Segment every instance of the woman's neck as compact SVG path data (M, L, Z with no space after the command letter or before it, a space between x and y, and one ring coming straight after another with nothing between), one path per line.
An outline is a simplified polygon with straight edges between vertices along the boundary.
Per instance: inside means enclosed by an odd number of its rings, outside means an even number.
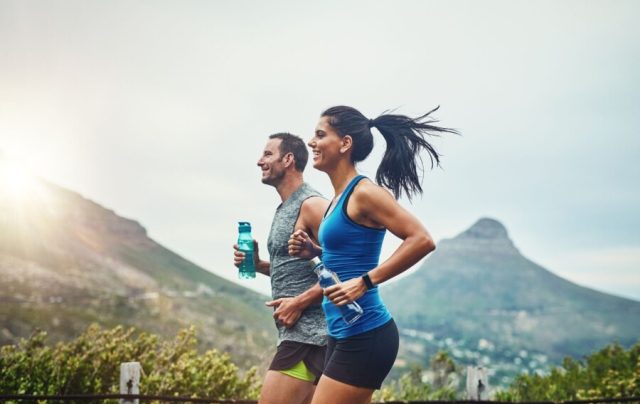
M337 196L341 194L353 178L359 174L353 165L349 165L348 167L339 168L328 174L330 178L332 184L334 188L335 195Z

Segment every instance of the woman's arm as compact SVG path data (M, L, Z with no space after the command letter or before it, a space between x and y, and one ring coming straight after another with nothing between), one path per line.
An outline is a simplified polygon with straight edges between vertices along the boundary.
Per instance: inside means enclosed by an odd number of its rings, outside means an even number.
M370 279L374 285L380 284L394 277L408 269L429 253L435 249L435 244L431 236L417 218L401 206L388 191L381 187L368 181L364 181L356 187L350 198L347 207L347 212L350 217L357 222L372 227L384 227L403 241L390 257L368 272ZM368 290L363 278L355 278L340 284L326 289L324 293L337 305L343 305L360 297Z

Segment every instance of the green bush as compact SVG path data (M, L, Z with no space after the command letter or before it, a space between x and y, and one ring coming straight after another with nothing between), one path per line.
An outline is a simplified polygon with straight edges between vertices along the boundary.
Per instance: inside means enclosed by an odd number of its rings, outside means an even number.
M162 341L155 335L124 328L120 326L105 331L96 325L91 325L84 333L74 340L51 347L46 345L46 332L37 332L28 339L24 339L17 345L3 346L0 350L0 394L45 394L54 395L77 394L96 394L119 393L120 364L126 362L140 362L143 372L140 382L140 394L166 395L215 398L222 399L257 399L260 387L256 377L256 369L252 368L241 377L238 373L238 369L227 354L211 350L199 355L196 349L197 341L194 327L180 331L174 341Z
M438 400L454 400L458 399L456 385L459 369L447 353L442 351L435 354L431 360L429 368L427 372L430 376L430 380L426 380L425 371L419 366L412 367L410 371L404 374L396 381L390 383L374 394L374 401L415 401Z
M640 342L628 350L616 343L590 355L582 362L567 357L564 361L562 367L555 368L547 375L521 375L516 378L508 390L496 393L496 399L503 401L551 401L602 398L614 398L640 396Z

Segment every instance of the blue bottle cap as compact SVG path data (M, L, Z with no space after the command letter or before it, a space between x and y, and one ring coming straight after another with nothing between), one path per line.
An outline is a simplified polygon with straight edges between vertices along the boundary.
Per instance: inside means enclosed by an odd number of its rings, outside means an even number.
M240 232L250 232L251 230L251 225L249 222L239 221L238 223L238 227Z

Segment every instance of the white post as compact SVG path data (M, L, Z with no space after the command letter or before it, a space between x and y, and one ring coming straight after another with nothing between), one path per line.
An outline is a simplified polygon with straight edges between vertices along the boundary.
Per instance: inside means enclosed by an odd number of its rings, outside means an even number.
M120 394L139 394L139 386L141 371L141 367L139 362L128 362L120 364ZM139 399L131 400L120 399L120 404L139 404Z
M481 401L488 400L488 392L489 388L488 379L488 373L486 368L467 366L467 380L466 384L467 396L468 400Z

